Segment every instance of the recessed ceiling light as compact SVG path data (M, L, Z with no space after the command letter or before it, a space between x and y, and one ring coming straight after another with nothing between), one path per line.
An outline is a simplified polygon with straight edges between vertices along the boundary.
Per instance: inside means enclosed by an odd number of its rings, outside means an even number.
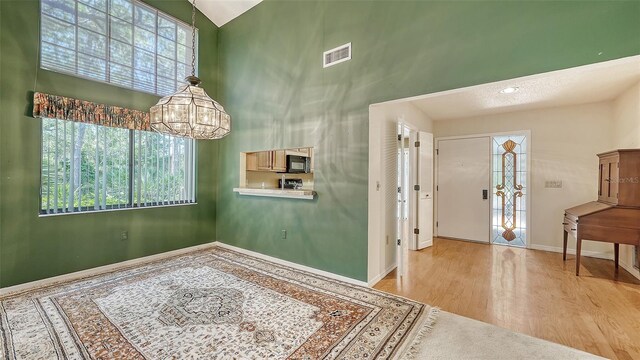
M500 93L505 94L511 94L516 92L520 89L517 87L508 87L501 90Z

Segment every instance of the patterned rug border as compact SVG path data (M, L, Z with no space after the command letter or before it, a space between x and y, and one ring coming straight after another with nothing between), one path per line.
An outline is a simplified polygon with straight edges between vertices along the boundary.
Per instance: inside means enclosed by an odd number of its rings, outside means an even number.
M35 293L44 291L47 289L65 285L71 285L76 283L119 272L128 271L132 269L150 265L164 261L188 255L197 252L210 250L223 247L215 243L196 245L197 246L207 245L204 248L187 250L190 248L178 249L171 251L123 261L119 263L107 264L103 267L112 266L116 267L97 272L68 279L62 279L41 285L36 285L24 289L20 289L0 295L0 301L4 301L15 297L24 296L29 293L33 292ZM70 273L55 276L51 279L58 277L72 275L75 273L80 273L97 269L104 266L85 269ZM176 254L166 254L175 251L181 251L188 250ZM118 265L129 261L138 261L134 263ZM33 281L35 282L48 280L48 278ZM29 283L17 284L16 286L24 285ZM160 256L159 258L151 258L149 257Z
M421 340L431 332L436 322L439 309L402 296L388 293L366 286L355 284L281 263L267 259L223 246L214 243L209 246L128 264L73 278L65 279L4 294L0 298L0 312L5 312L1 303L22 298L40 301L38 297L66 296L75 292L89 291L96 286L106 286L110 283L117 283L134 276L144 276L155 271L155 267L176 266L192 257L194 261L211 257L227 263L233 266L287 283L293 284L325 296L332 296L364 306L374 305L369 299L379 299L390 304L394 302L415 309L398 318L407 325L397 329L397 333L389 333L382 342L394 345L369 354L373 357L412 359L418 350ZM352 346L353 338L342 337L332 345L342 344L337 354L341 354ZM378 317L377 313L372 313L364 323L368 324ZM347 334L353 330L359 333L370 325L352 329ZM333 351L322 356L334 356ZM1 320L5 320L6 315L0 314ZM348 295L353 291L360 296ZM3 325L0 330L9 329ZM347 344L348 348L341 348Z
M22 296L26 296L30 293L36 294L46 292L46 290L57 287L66 286L109 275L120 272L125 272L137 268L144 267L155 264L198 253L203 253L211 251L215 249L260 261L270 265L321 279L327 281L333 282L359 288L363 288L375 292L412 302L417 303L420 302L400 295L387 293L368 286L354 284L327 276L295 268L290 266L247 254L246 253L213 243L213 244L205 248L197 249L176 254L172 254L162 258L144 260L144 258L132 259L137 260L142 259L142 261L134 264L128 264L112 269L71 279L64 279L47 284L14 291L6 294L0 295L0 301L3 301ZM92 268L78 271L88 271ZM275 258L277 261L282 259ZM426 304L427 306L432 307L431 305ZM164 253L154 254L161 255ZM69 275L63 274L59 276Z

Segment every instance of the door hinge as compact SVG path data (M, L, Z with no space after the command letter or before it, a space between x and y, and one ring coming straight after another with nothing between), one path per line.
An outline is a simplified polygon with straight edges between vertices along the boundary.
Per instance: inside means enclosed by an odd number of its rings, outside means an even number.
M439 149L436 149L436 155L439 155Z
M419 228L414 228L414 234L419 235L420 231L419 233Z
M439 185L436 186L436 191L439 191Z
M400 246L401 244L401 239L397 239L397 245Z
M400 141L402 140L402 135L400 134L397 135L397 140Z
M436 227L438 227L438 221L436 221Z
M417 141L414 143L415 147L420 147L420 141Z
M414 190L416 191L420 191L420 185L414 185Z

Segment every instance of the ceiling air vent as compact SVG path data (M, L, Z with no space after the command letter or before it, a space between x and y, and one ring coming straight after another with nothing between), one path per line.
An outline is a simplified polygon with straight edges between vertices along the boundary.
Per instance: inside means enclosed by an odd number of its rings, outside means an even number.
M325 68L351 59L351 43L348 43L335 48L324 52L323 57L323 68Z

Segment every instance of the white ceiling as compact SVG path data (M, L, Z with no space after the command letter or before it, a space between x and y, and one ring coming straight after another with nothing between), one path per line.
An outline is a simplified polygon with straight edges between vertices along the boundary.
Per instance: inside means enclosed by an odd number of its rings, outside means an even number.
M640 55L627 58L557 71L454 90L406 99L422 110L433 120L444 120L550 107L574 105L612 100L636 83L640 81ZM519 87L518 91L511 94L503 94L499 91L508 87Z
M217 26L220 27L230 21L247 11L262 1L263 0L196 0L196 7ZM188 0L191 2L194 0Z

